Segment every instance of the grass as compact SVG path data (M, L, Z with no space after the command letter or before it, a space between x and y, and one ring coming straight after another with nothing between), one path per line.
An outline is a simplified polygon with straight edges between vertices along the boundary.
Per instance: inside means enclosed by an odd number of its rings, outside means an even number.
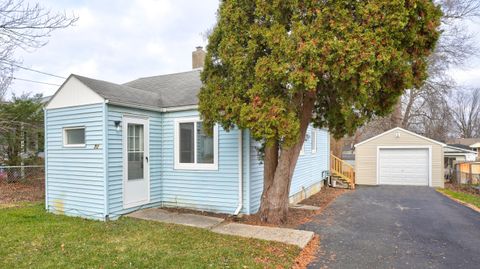
M475 206L480 209L480 196L464 192L451 190L449 189L438 189L438 191L439 191L461 201Z
M107 223L51 214L45 212L42 204L28 204L20 207L0 209L0 268L290 268L300 251L299 247L278 243L216 234L206 230L176 225L125 218Z

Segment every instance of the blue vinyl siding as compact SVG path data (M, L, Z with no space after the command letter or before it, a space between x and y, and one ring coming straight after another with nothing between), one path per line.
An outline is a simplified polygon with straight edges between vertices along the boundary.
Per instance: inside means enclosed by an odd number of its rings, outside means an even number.
M122 130L117 131L115 125L115 121L122 121L124 115L143 117L149 119L149 128L150 132L149 137L150 152L149 156L150 174L150 203L144 207L148 207L160 205L162 195L161 180L161 164L162 116L160 112L149 111L112 105L108 105L107 129L108 131L108 162L107 166L108 176L108 196L109 217L113 219L117 218L121 215L138 209L140 207L136 207L125 209L123 207L123 161Z
M123 189L122 135L122 131L117 131L114 125L114 121L121 121L124 114L149 117L150 127L150 203L141 207L163 206L170 207L181 207L227 213L233 213L238 204L238 148L239 130L234 130L227 132L219 128L218 162L219 166L218 170L209 171L191 170L174 170L174 138L175 118L189 117L198 117L198 112L194 110L188 111L164 113L141 110L110 105L108 109L108 155L109 201L108 199L110 217L114 219L121 215L138 209L138 207L123 209ZM244 180L244 205L248 203L248 184ZM248 167L248 159L244 157L245 162L243 167ZM247 212L246 207L242 212Z
M316 132L317 136L317 149L316 153L311 153L311 136L305 142L304 155L300 155L295 168L290 191L290 195L293 195L312 185L322 180L322 172L329 170L329 139L328 132L318 128ZM309 137L311 133L311 126L307 132Z
M199 210L203 210L215 212L230 213L234 212L238 204L239 155L238 152L239 130L235 129L228 132L219 127L218 130L218 170L210 170L206 171L194 170L174 170L174 122L176 118L187 117L196 117L200 114L195 110L190 111L174 112L164 114L163 126L162 161L161 160L163 174L162 179L162 189L163 205L169 207L184 207Z
M111 219L115 219L122 215L140 208L160 206L179 207L232 214L238 206L239 156L239 138L240 132L237 128L228 132L218 127L218 170L186 170L174 169L174 139L175 119L196 117L200 116L196 110L164 113L104 104L92 105L46 110L46 168L47 172L46 199L47 209L54 212L63 211L67 214L97 219L105 219L106 215ZM149 119L150 202L145 206L123 209L123 178L122 131L117 131L114 121L122 121L124 115L141 117ZM251 137L249 131L245 130L242 135L243 203L242 213L251 214L258 210L263 186L263 166L257 156L257 144ZM328 169L329 144L327 131L317 130L317 153L312 156L309 139L305 145L305 155L299 157L292 184L291 195L319 181L323 171ZM86 148L67 148L63 146L63 127L86 126Z
M328 131L321 129L317 129L317 150L315 154L311 152L311 126L307 131L307 138L305 142L304 154L299 156L295 169L290 190L290 196L294 195L302 190L302 188L306 188L322 180L322 172L328 170L329 170L329 152L330 148ZM263 189L263 164L259 161L258 156L257 147L259 147L259 143L252 139L250 145L250 209L251 213L255 213L258 211L260 204L260 199Z
M49 211L57 213L64 213L68 215L77 215L97 219L104 219L104 172L103 143L103 116L104 104L82 106L47 110L45 118L46 168L47 179L46 186L46 206ZM63 147L63 127L85 127L85 140L86 146L81 148ZM95 149L96 144L99 148Z
M250 212L255 214L258 210L260 205L260 199L263 189L263 162L259 158L258 150L261 145L252 138L250 141L250 200Z

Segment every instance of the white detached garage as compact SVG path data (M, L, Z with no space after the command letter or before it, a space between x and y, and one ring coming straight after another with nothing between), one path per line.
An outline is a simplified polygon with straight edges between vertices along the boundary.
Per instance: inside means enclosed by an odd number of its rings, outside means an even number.
M362 185L404 185L419 186L444 187L443 163L444 159L443 154L443 148L445 144L397 127L360 143L355 146L355 158L356 184Z

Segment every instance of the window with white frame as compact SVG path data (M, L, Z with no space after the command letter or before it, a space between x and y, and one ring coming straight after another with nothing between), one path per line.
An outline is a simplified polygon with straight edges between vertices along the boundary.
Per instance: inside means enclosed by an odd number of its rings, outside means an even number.
M65 147L84 147L85 145L85 127L71 127L67 128L64 128L63 131L64 132L63 137L63 142Z
M311 131L311 153L316 153L317 151L317 134L316 129L312 128Z
M217 127L215 127L210 131L214 135L209 135L204 130L202 121L197 118L192 118L188 119L177 119L175 125L175 169L211 170L216 170L218 167L218 154L217 150L218 146Z

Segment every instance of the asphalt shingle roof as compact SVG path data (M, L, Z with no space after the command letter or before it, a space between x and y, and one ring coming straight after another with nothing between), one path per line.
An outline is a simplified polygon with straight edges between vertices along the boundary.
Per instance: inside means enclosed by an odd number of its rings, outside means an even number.
M197 96L200 90L202 84L200 78L200 70L194 70L186 72L148 77L141 78L122 84L116 84L111 82L89 78L77 75L73 75L88 87L104 98L114 103L141 105L160 108L194 105L198 104L198 100Z

